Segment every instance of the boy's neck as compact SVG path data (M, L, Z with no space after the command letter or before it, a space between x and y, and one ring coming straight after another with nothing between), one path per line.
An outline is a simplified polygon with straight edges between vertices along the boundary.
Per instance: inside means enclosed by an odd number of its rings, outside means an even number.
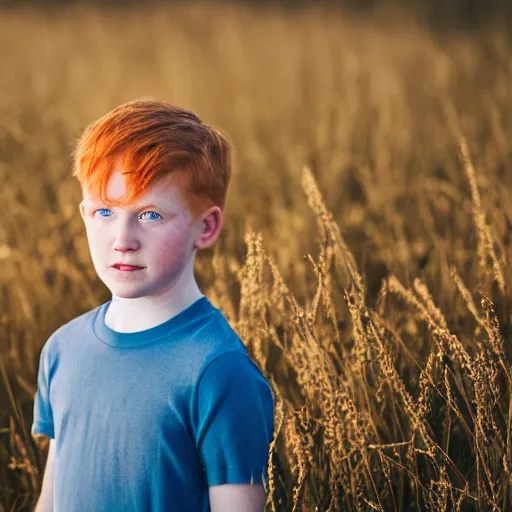
M136 332L149 329L163 323L187 308L203 296L195 280L185 289L179 290L179 293L170 293L157 297L149 296L129 299L113 296L110 304L105 315L105 324L110 328L118 332L125 333Z

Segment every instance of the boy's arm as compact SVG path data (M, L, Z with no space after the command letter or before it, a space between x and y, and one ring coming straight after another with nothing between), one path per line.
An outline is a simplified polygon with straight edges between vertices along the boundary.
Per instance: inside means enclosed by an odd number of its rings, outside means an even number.
M259 484L225 484L221 485L209 486L209 499L211 512L264 512L266 500L267 498L263 485Z
M263 512L267 499L263 483L267 478L269 447L273 434L273 398L272 389L257 367L247 355L241 352L228 352L214 359L204 371L198 385L194 413L196 424L198 450L208 485L211 512Z
M41 492L34 512L53 512L53 488L54 466L55 443L55 439L51 438L50 441L49 448L45 470L43 480Z

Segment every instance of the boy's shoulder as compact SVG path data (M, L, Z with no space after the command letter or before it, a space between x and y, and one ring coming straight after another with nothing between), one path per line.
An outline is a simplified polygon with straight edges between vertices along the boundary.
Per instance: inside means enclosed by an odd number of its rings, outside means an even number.
M234 327L230 324L228 320L220 310L211 306L212 309L209 316L198 323L197 328L182 346L188 360L194 360L201 363L203 368L219 356L227 353L240 352L247 355L245 347Z
M91 321L103 305L103 303L73 318L64 324L55 331L53 335L58 335L65 334L71 331L74 331L78 329L82 329L84 325L89 325Z
M76 332L82 332L91 321L101 307L101 304L73 318L55 330L49 337L43 347L43 350L51 352L58 350L60 340L65 339L69 333Z

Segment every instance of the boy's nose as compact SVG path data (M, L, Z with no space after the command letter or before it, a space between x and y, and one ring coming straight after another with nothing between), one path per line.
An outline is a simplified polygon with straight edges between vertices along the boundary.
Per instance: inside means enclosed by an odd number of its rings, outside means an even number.
M140 243L136 235L133 230L127 229L119 229L116 234L113 245L114 250L118 251L123 252L131 250L136 250L140 247Z
M131 241L125 241L116 239L115 243L114 244L114 250L121 252L132 251L133 251L137 250L140 246L140 244L136 241L135 240Z

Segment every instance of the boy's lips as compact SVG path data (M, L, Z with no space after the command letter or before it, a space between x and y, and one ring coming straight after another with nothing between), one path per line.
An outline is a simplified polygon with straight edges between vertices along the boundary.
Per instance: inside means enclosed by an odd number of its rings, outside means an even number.
M113 265L110 267L123 271L129 271L143 269L144 267L119 263L117 263Z

